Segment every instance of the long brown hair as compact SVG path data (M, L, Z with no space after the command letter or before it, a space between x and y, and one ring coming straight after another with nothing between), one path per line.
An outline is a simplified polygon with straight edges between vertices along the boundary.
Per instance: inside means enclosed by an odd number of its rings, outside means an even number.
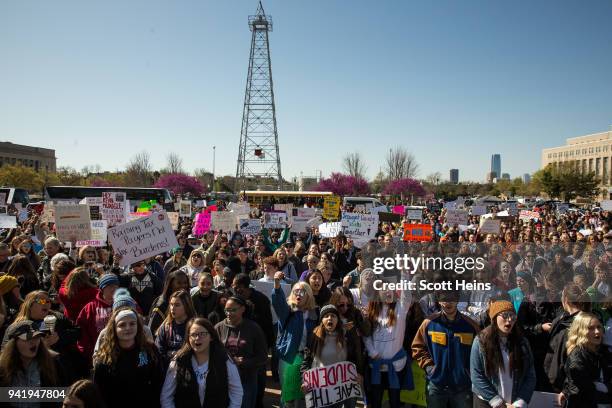
M327 334L321 317L321 323L313 329L313 349L312 351L316 357L320 356L320 353L324 345ZM337 316L337 323L334 331L336 335L336 346L341 349L346 348L343 324L340 318Z
M87 271L84 267L78 267L71 272L65 279L65 283L66 293L68 298L72 298L79 290L86 288L95 288L96 286L92 281Z
M380 323L378 320L381 312L383 309L383 302L380 298L380 292L377 292L377 300L368 302L367 314L367 318L370 322L373 331ZM397 302L394 301L388 305L387 315L388 323L388 327L394 326L396 319L396 314L395 310Z
M18 339L10 339L4 346L0 355L0 384L3 386L9 386L19 371L24 371L23 366L16 343ZM55 364L51 355L41 337L39 341L38 351L34 358L37 362L40 375L43 384L50 386L58 385L58 378Z
M49 294L45 291L41 290L37 290L27 294L23 302L20 307L19 311L15 318L14 322L25 320L32 320L30 317L30 311L32 306L36 300L40 297L44 297L50 300Z
M485 367L486 375L490 377L496 376L499 370L504 370L504 365L500 342L501 335L497 323L497 316L492 319L491 324L482 331L479 336L480 345L484 353ZM520 377L524 374L523 360L522 337L522 333L518 323L515 322L511 332L507 338L509 353L509 360L510 376L514 370L518 370Z
M181 289L181 290L174 292L170 297L168 301L168 307L165 319L163 321L160 325L156 333L158 336L162 326L171 326L173 318L170 312L170 303L173 298L178 298L181 302L185 310L187 317L187 321L191 319L196 315L194 307L191 298L188 291Z
M101 341L99 350L93 355L94 364L101 363L112 367L117 361L120 352L119 341L117 337L115 319L118 313L124 310L134 311L129 307L120 307L114 310L105 327L105 333ZM158 354L155 351L156 346L147 339L143 328L144 324L140 315L136 314L137 322L137 331L135 339L135 344L138 349L142 351L146 351L155 362Z
M37 279L36 273L32 264L25 255L21 254L14 256L6 273L6 274L17 277L22 276Z

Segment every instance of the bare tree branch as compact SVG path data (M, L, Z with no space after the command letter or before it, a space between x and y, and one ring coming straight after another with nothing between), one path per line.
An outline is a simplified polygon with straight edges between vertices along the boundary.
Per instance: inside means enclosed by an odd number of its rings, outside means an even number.
M150 159L150 155L146 150L134 155L126 167L126 181L129 185L147 187L152 184L152 165Z
M184 173L183 166L183 161L177 153L172 152L167 155L167 169L168 173L174 174L179 173L177 174L182 174Z
M352 176L365 179L366 166L362 157L359 152L353 152L355 153L350 153L345 156L342 163L344 169Z
M390 180L395 180L405 178L414 178L418 173L418 165L413 155L404 148L399 146L389 150L389 152L386 158L387 174Z

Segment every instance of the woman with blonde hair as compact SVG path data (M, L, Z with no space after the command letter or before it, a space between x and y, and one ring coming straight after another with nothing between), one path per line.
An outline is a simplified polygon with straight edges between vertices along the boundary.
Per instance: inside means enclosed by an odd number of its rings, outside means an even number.
M572 408L577 407L584 408L608 407L612 406L611 386L612 371L609 365L610 355L606 348L601 346L604 335L604 328L596 315L586 312L580 312L574 319L569 329L566 344L568 355L564 368L566 377L562 393L559 396L559 402L562 406L565 401L565 408Z
M114 310L105 328L105 335L94 357L93 381L99 388L107 407L133 407L132 399L127 397L119 390L127 390L134 395L138 395L139 405L147 407L160 407L160 394L164 376L162 359L155 345L148 340L143 329L144 324L140 316L129 307L121 307Z
M300 368L303 361L303 352L311 340L313 331L318 322L315 300L310 287L306 282L298 282L293 285L290 295L286 299L280 285L285 276L283 272L277 271L274 277L274 289L272 295L272 305L278 317L279 334L277 338L276 349L280 360L279 371L281 386L281 399L286 408L300 407L304 406L304 398L301 388L301 379Z
M180 270L186 273L189 278L191 288L198 286L199 279L200 275L203 271L205 266L206 266L204 260L205 256L204 251L197 249L193 250L189 256L187 263L178 270Z

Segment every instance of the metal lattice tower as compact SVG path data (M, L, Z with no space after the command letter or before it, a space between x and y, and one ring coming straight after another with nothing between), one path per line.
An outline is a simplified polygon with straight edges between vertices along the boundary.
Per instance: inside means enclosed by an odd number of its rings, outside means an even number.
M252 32L252 36L241 132L236 174L235 191L244 189L246 179L258 176L270 180L275 179L280 190L282 182L274 97L268 34L273 28L271 16L265 14L260 0L255 16L249 16L249 27Z

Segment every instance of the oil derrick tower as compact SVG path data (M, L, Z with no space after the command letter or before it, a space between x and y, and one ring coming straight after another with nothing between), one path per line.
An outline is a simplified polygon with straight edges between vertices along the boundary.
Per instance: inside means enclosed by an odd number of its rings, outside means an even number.
M282 184L282 180L274 97L269 42L268 35L273 29L271 16L265 14L263 7L260 1L255 15L249 16L248 23L252 36L248 72L244 102L241 132L234 191L243 190L247 179L260 178L262 182L274 182L279 190Z

